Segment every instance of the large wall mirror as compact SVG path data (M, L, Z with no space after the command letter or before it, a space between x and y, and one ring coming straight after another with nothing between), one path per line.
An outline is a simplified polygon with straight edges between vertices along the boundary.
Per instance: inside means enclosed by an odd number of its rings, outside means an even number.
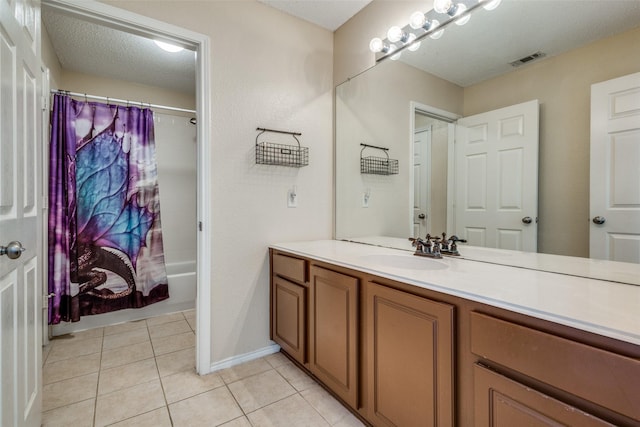
M336 238L367 241L382 236L405 240L409 236L447 232L467 237L474 244L588 258L594 249L589 239L601 225L592 221L599 213L590 211L592 168L591 147L592 85L640 72L640 2L636 0L505 0L492 12L477 7L466 26L448 25L440 39L424 38L418 51L404 49L397 60L387 59L336 87ZM640 228L640 132L631 133L618 147L618 158L595 159L630 167L625 173L601 178L606 182L628 178L618 195L628 212L630 226ZM536 148L499 158L496 163L472 162L473 154L460 147L460 140L478 141L494 131L477 123L499 123L498 135L517 134L534 129ZM515 228L512 233L489 232L490 236L466 226L458 208L471 200L483 209L486 203L514 213L523 228L533 230L532 237L525 237ZM627 229L613 230L623 238L616 245L620 262L640 263L640 229ZM367 157L397 160L397 170L387 174L365 173L360 164ZM640 88L627 93L618 107L640 113ZM492 174L501 176L487 185L479 185L478 177ZM526 108L536 117L525 120L517 108ZM462 164L481 175L461 174ZM640 130L640 115L633 119L632 127ZM526 198L534 200L534 206L524 207ZM501 213L485 214L492 222Z

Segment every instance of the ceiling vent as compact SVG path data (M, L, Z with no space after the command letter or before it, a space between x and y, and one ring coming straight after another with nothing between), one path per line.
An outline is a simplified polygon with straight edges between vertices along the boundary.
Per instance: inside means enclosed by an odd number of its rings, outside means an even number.
M523 65L536 60L540 58L542 58L546 56L547 55L542 52L538 51L538 52L532 54L511 62L509 64L514 67L519 67Z

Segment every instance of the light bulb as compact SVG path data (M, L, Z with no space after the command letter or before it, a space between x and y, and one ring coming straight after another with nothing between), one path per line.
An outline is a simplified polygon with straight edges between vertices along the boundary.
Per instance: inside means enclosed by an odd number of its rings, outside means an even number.
M400 41L404 39L406 40L406 36L405 34L400 27L396 26L392 26L388 31L387 36L387 38L391 43L395 43Z
M182 51L185 48L168 43L160 41L154 40L155 44L161 48L162 49L168 52L175 53Z
M421 42L420 41L416 42L415 41L417 37L415 34L411 33L408 38L407 43L409 46L406 48L411 51L415 51L419 49L421 44Z
M399 52L395 54L392 53L397 50L397 46L394 44L390 44L389 43L388 48L385 52L387 55L391 55L390 58L392 60L396 60L400 58L401 52Z
M465 25L470 19L470 14L467 14L466 16L459 18L455 20L455 23L460 26ZM465 12L467 8L464 4L460 3L459 3L456 8L456 12L455 13L454 18L460 15Z
M489 11L492 10L493 10L499 6L502 0L492 0L486 1L488 0L481 0L485 3L483 6L484 9Z
M445 29L441 29L432 33L429 37L435 40L435 39L439 39L443 34ZM439 21L434 19L433 21L432 19L430 26L430 30L437 29L440 25Z
M374 53L377 53L382 51L384 47L384 42L379 38L373 38L370 42L369 46L370 50Z
M435 0L433 4L433 7L436 12L439 13L445 14L453 5L452 0Z
M424 13L423 13L419 11L413 13L410 17L409 22L410 27L414 29L418 29L423 28L426 22L426 18Z

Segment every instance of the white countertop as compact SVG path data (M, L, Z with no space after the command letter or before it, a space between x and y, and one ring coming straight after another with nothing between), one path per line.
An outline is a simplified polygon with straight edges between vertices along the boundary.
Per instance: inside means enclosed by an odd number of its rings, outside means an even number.
M272 248L421 287L475 301L635 344L640 346L640 286L534 270L523 268L449 257L437 260L413 256L409 251L336 240L283 243L271 245ZM385 259L394 260L386 264Z
M459 243L458 247L462 258L472 260L544 271L636 285L640 286L640 264L628 263L586 258L509 250L471 246ZM368 236L363 237L344 239L353 242L412 251L415 250L408 239L382 236Z

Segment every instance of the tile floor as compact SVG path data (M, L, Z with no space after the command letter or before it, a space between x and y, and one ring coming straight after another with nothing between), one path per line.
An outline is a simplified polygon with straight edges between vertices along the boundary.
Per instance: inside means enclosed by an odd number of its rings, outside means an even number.
M108 426L162 427L167 426L224 426L228 427L259 426L332 426L347 427L364 425L323 389L284 356L278 353L204 376L195 374L195 312L191 310L129 323L106 327L55 338L44 350L43 426L103 427Z

